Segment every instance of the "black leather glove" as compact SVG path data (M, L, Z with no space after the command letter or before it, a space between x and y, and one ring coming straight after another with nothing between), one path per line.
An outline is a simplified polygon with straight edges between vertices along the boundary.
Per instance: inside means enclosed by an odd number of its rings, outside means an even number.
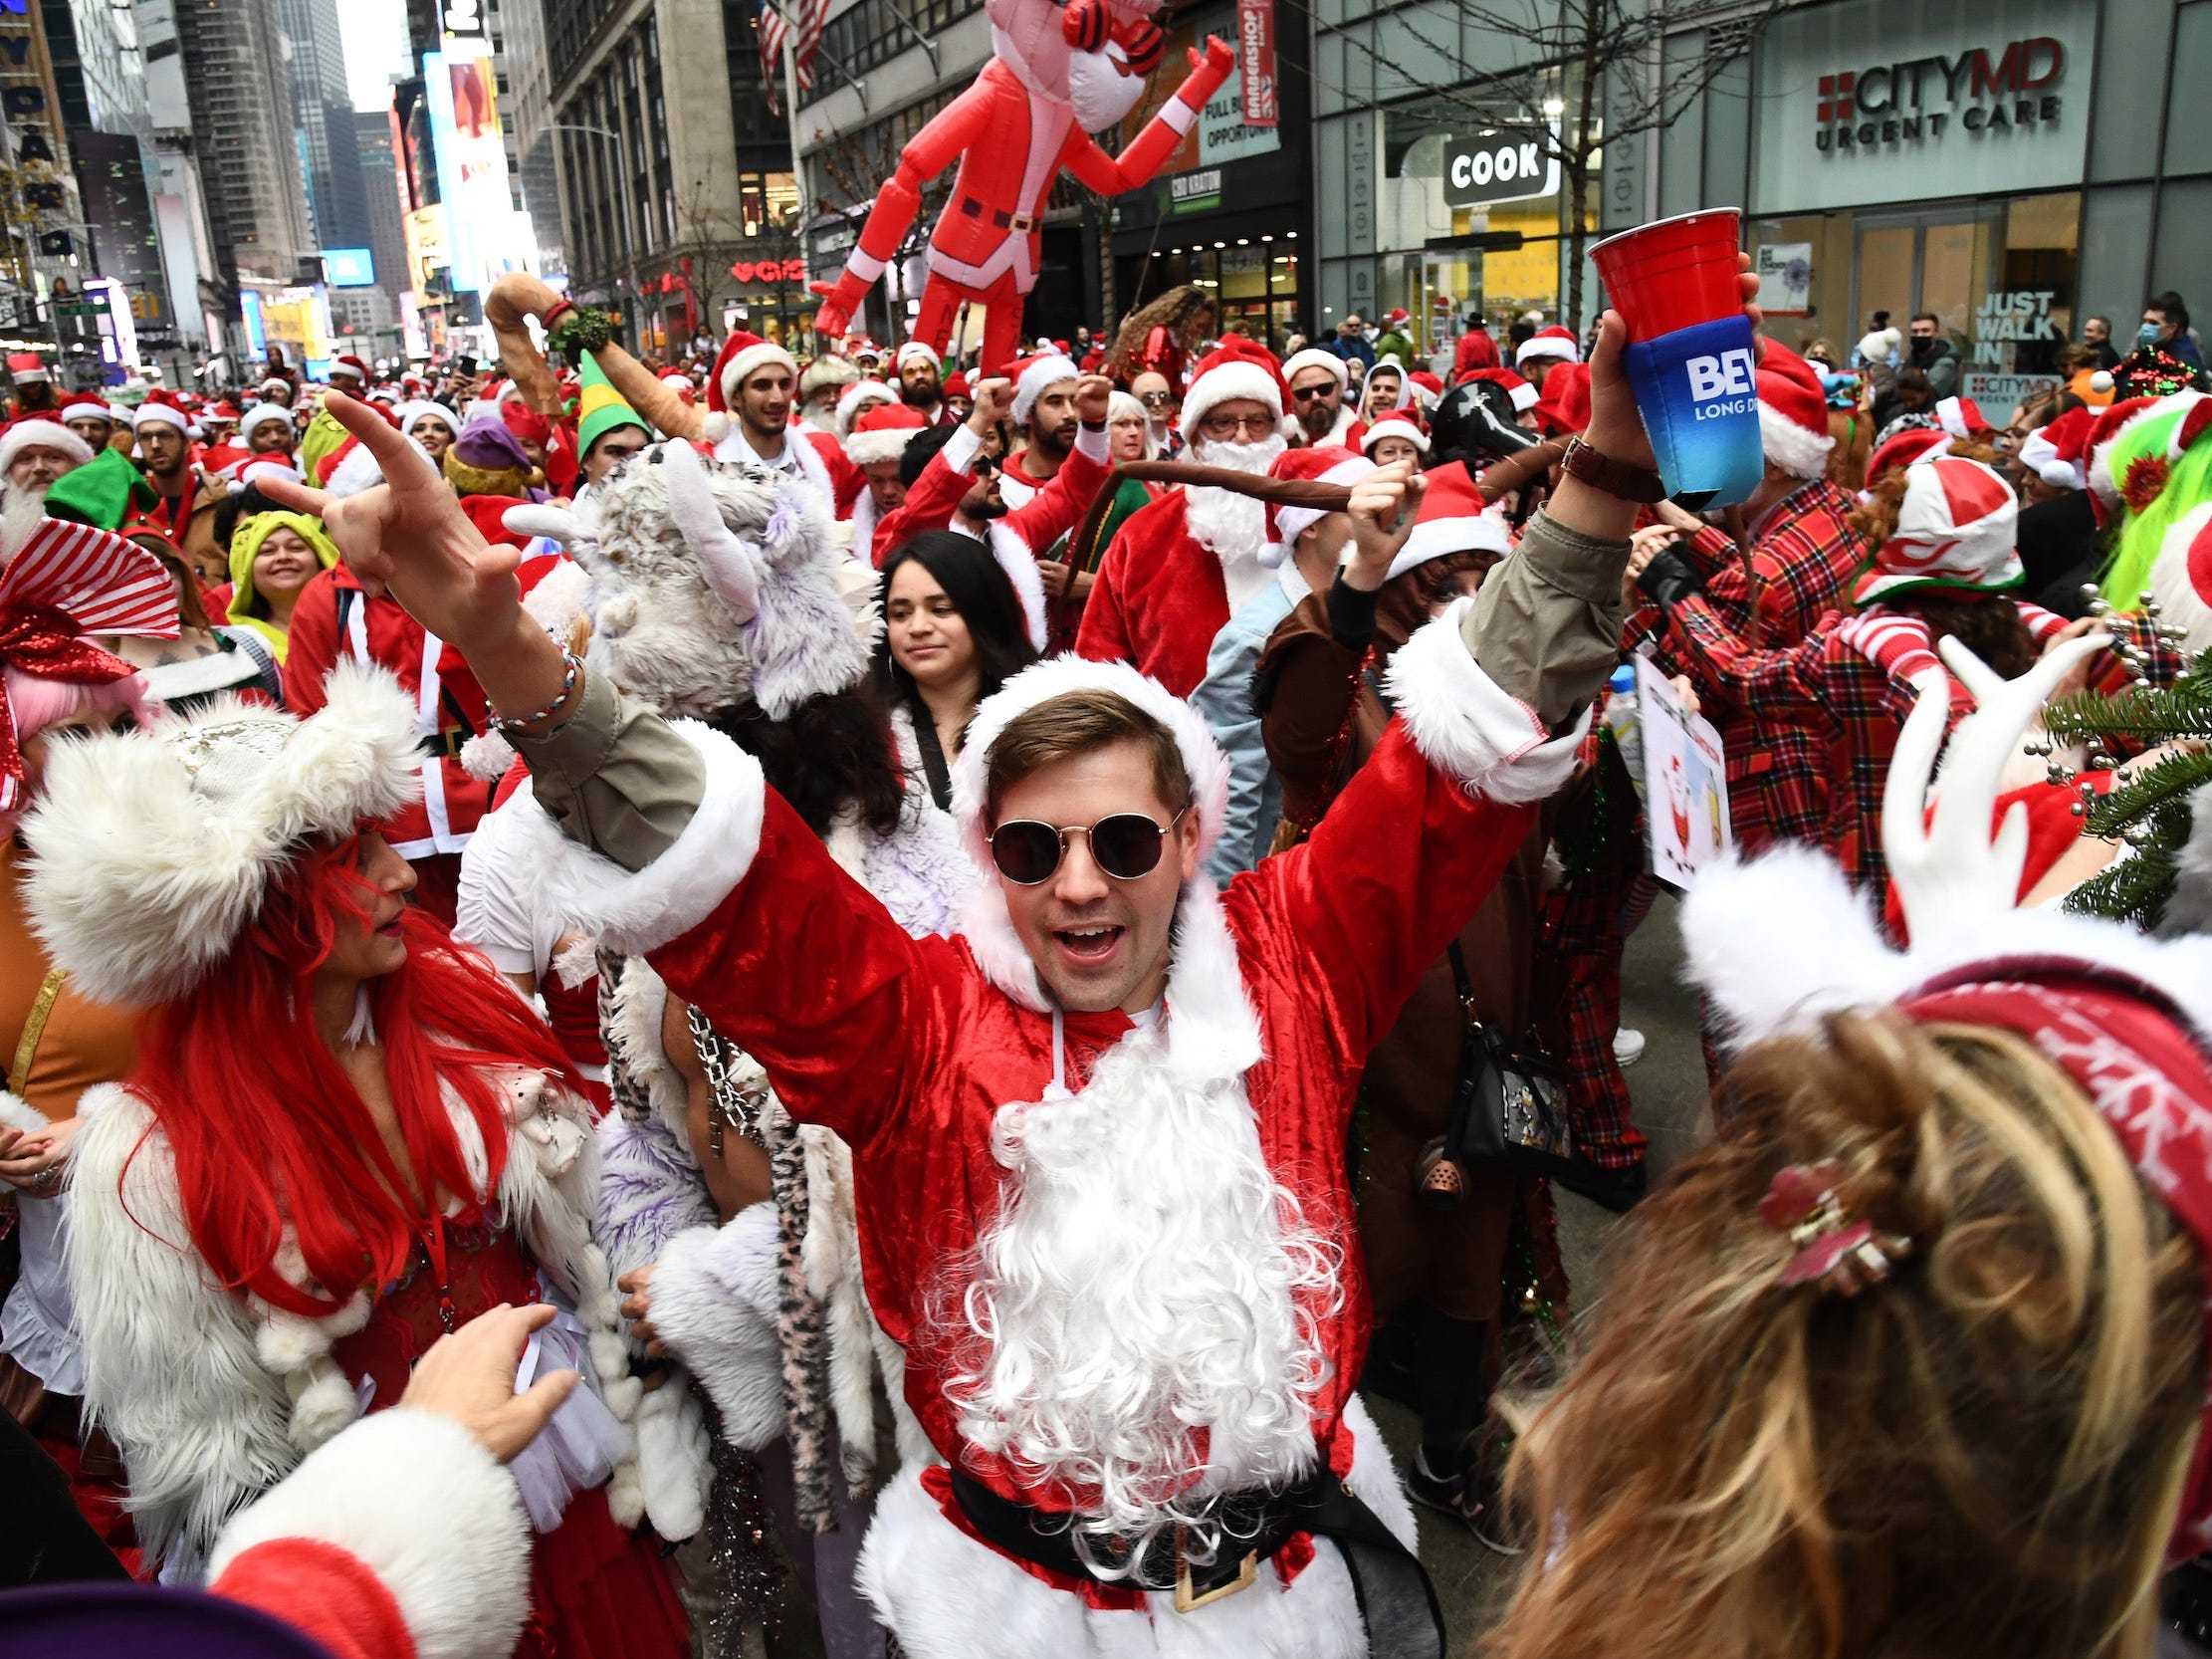
M1702 579L1689 559L1678 546L1668 548L1658 555L1646 566L1637 579L1641 591L1664 611L1669 611L1684 598L1701 592Z

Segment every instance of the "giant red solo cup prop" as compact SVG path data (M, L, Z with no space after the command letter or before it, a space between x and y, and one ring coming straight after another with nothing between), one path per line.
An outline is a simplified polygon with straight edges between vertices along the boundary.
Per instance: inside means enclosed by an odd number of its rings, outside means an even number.
M1610 305L1621 315L1633 340L1643 341L1738 313L1743 305L1739 288L1740 209L1718 208L1668 218L1602 240L1589 253L1605 286Z

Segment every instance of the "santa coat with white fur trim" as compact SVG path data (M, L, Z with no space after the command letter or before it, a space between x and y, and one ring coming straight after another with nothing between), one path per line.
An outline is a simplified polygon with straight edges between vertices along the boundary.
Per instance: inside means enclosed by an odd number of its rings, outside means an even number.
M358 1292L338 1312L320 1319L291 1314L225 1290L192 1247L170 1147L150 1104L122 1085L104 1085L85 1094L71 1163L68 1274L84 1350L86 1406L119 1446L128 1471L131 1515L149 1556L196 1575L224 1520L361 1415L354 1386L332 1355L335 1341L362 1328L372 1310L368 1295ZM530 1258L586 1325L597 1391L624 1423L635 1415L640 1389L628 1373L612 1274L590 1231L599 1172L587 1104L534 1071L498 1070L510 1122L506 1164L496 1192L478 1192L517 1232ZM616 1469L608 1500L618 1522L634 1525L642 1510L633 1469L627 1461ZM486 1170L475 1117L450 1090L447 1107L471 1169ZM296 1245L280 1248L279 1263L299 1277Z
M1204 677L1211 643L1229 619L1232 608L1221 560L1192 535L1187 524L1185 491L1176 488L1135 513L1121 527L1100 562L1076 640L1076 654L1093 660L1128 662L1179 697L1189 697Z
M1102 1066L1127 1082L1206 1100L1248 1128L1264 1168L1334 1255L1338 1297L1303 1307L1327 1369L1307 1398L1312 1451L1411 1542L1411 1513L1352 1391L1370 1332L1343 1141L1362 1066L1420 975L1462 925L1533 823L1534 806L1571 774L1579 732L1550 740L1534 714L1485 677L1458 636L1464 600L1400 651L1392 675L1400 717L1313 840L1217 889L1202 873L1184 886L1160 1034L1144 1037L1123 1012L1052 1014L995 883L985 883L958 939L912 939L850 878L733 743L700 725L676 725L705 767L702 802L674 844L636 873L568 845L553 876L571 896L572 915L612 948L646 952L668 985L762 1063L790 1114L832 1128L852 1147L864 1283L880 1325L907 1349L905 1398L939 1452L1005 1497L1064 1510L1066 1498L1023 1488L1000 1459L964 1438L951 1395L969 1336L954 1313L983 1232L1009 1190L992 1146L1002 1107L1045 1098L1060 1041L1075 1101L1111 1120L1113 1101L1085 1086ZM1340 1557L1297 1537L1263 1566L1254 1589L1183 1616L1165 1594L1056 1580L982 1544L962 1523L944 1472L909 1470L882 1500L861 1560L862 1584L915 1659L1030 1659L1039 1652L1359 1658L1368 1648ZM1066 690L1106 687L1132 699L1172 730L1195 782L1202 858L1224 816L1225 768L1196 712L1126 667L1059 658L1026 671L981 709L955 783L955 811L978 857L982 758L1012 713ZM1212 1471L1226 1487L1250 1477L1233 1462Z

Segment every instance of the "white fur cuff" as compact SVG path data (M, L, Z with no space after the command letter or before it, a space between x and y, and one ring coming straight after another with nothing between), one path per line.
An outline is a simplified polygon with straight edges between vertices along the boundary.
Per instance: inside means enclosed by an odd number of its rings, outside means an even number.
M498 1659L512 1650L529 1610L530 1531L514 1479L466 1430L446 1418L400 1406L362 1421L313 1454L285 1481L231 1520L217 1540L210 1561L211 1579L248 1548L285 1538L312 1538L342 1547L365 1563L394 1595L421 1659Z
M677 720L670 727L697 751L703 764L704 787L698 807L674 843L643 868L632 872L564 836L549 817L540 816L542 850L557 913L608 948L630 955L643 955L678 938L704 922L747 875L759 847L767 789L758 762L724 735L696 721Z
M1816 434L1761 401L1758 410L1765 458L1775 466L1795 477L1808 480L1820 478L1825 472L1835 438Z
M1462 607L1474 601L1461 597L1441 616L1422 626L1393 657L1389 673L1390 690L1415 746L1431 765L1456 779L1469 793L1506 805L1529 804L1547 799L1571 778L1591 715L1587 709L1573 730L1551 739L1532 708L1503 691L1474 660L1459 632Z
M651 1321L658 1334L705 1388L722 1414L725 1439L741 1450L759 1450L783 1430L780 1356L777 1334L777 1220L774 1202L766 1200L745 1208L720 1228L693 1228L670 1240L656 1266L651 1285Z

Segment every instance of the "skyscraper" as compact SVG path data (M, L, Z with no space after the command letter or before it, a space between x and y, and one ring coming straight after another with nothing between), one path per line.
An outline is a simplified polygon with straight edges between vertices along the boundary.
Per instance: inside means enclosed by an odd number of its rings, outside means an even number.
M292 112L306 157L306 185L315 228L325 248L371 246L371 225L354 149L355 131L335 0L278 0L277 14L290 45L289 65Z
M175 9L175 25L184 66L196 151L199 158L225 314L236 315L241 276L288 283L301 280L303 260L313 261L318 251L311 228L295 138L294 112L277 14L266 0L199 0Z

